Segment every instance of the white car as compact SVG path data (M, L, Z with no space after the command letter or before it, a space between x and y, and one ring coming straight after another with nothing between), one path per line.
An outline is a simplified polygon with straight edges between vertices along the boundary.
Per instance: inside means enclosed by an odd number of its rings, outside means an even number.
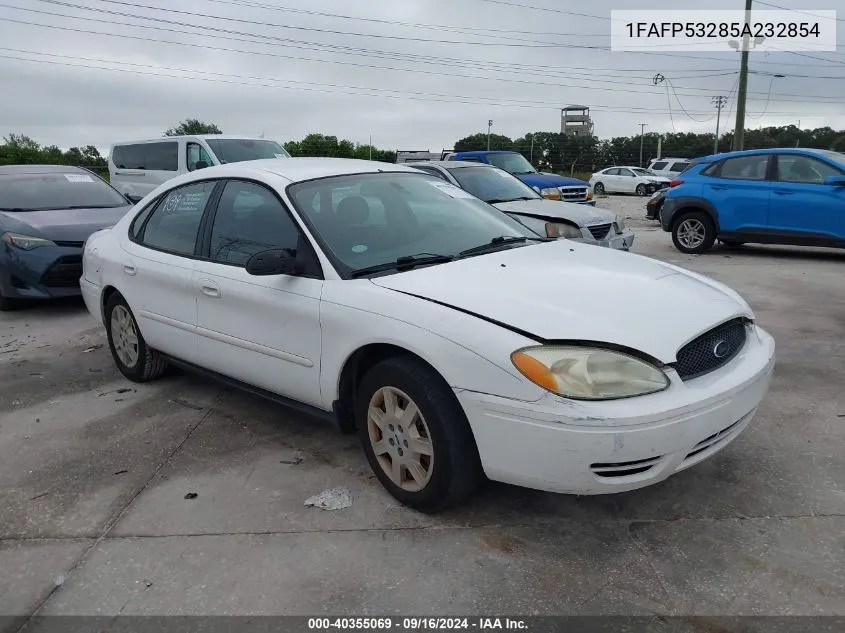
M89 312L106 326L111 352L119 370L134 382L158 378L170 362L243 386L303 411L334 419L343 430L358 429L366 456L380 482L398 500L422 511L435 511L463 500L487 474L490 479L559 493L596 494L626 491L656 483L715 454L737 437L750 422L769 386L775 355L774 339L756 324L750 307L727 286L676 267L629 253L539 237L511 217L452 185L406 166L354 160L298 158L223 165L178 177L153 191L111 228L94 233L85 245L81 286Z
M629 193L643 196L653 193L655 190L668 187L670 179L655 174L648 170L636 167L623 167L608 168L593 174L589 182L596 194L611 193Z
M634 241L634 232L625 228L624 217L603 209L586 205L545 199L532 188L508 172L495 166L475 162L461 161L432 161L424 163L412 163L414 168L431 174L451 184L458 186L480 199L507 213L542 236L560 237L591 244L624 250L630 249Z

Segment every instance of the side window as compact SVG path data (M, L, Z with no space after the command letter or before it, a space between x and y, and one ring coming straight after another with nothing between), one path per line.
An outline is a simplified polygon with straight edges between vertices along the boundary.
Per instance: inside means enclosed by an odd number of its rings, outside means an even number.
M668 163L664 161L662 162L657 162L652 165L651 169L654 170L663 170L667 168Z
M249 258L256 253L272 249L289 249L293 251L297 248L300 234L297 226L276 196L263 186L243 181L228 181L218 204L212 228L209 255L211 260L222 263L244 266Z
M607 175L614 176L620 175L620 169L618 168L613 168L608 170L604 173Z
M475 157L465 157L465 158L458 159L462 161L473 162L482 162L479 158ZM449 160L455 160L451 158L450 158Z
M766 177L769 156L765 154L759 155L741 156L725 160L721 167L719 175L721 178L749 180L764 180Z
M139 213L132 222L129 233L130 237L133 241L137 241L140 238L142 230L147 219L156 206L156 201L152 202Z
M798 155L780 154L778 158L777 177L779 181L785 182L822 184L828 177L841 175L841 172L828 164L814 158Z
M112 161L117 169L145 169L145 157L142 145L123 145L114 147L112 153Z
M187 143L186 150L186 162L188 171L192 171L203 168L212 166L213 162L205 149L197 143Z
M190 256L194 255L200 222L209 198L216 183L208 181L184 186L173 190L166 194L150 215L141 235L141 243L146 246L176 254Z
M146 170L169 171L178 171L178 142L159 142L155 143L147 143L142 146L145 150L146 157L145 166Z
M677 162L673 163L669 170L673 172L679 173L685 170L691 163L685 161L683 162Z
M629 177L634 177L635 175L631 170L627 169L619 169L621 177L622 176Z

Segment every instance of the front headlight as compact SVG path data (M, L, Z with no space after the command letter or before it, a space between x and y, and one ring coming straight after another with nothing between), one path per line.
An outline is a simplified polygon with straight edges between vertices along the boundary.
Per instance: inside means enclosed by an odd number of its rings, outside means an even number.
M547 188L541 189L539 193L543 198L553 200L561 200L561 194L559 188Z
M599 348L568 346L539 346L521 349L511 355L512 362L527 379L548 391L567 398L586 400L610 400L650 394L666 389L670 383L665 373L654 366L627 354Z
M546 235L551 238L569 238L571 239L583 237L581 230L568 224L548 222L545 225Z
M625 220L624 216L618 215L616 217L616 224L619 231L622 231L625 227Z
M23 235L12 233L4 233L1 239L7 243L23 250L32 250L36 248L56 246L54 242L42 238Z

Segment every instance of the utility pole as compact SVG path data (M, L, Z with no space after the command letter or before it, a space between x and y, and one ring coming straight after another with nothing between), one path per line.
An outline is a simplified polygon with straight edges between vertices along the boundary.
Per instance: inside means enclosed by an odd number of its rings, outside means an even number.
M487 151L491 150L490 149L490 139L491 129L493 122L493 120L488 120L487 144Z
M749 51L750 45L749 28L745 28L745 33L742 40L741 57L741 63L738 92L737 109L735 132L735 149L738 151L744 149L745 117L746 113L746 102L748 82L748 73ZM751 19L752 0L746 0L745 5L745 23L747 26Z
M370 133L369 138L369 160L372 160L372 136Z
M720 128L720 121L721 111L727 102L727 97L723 96L715 96L711 100L717 108L717 120L715 137L714 142L714 155L719 153L718 149Z
M646 123L640 123L641 130L640 141L641 139L640 147L640 151L639 166L642 167L643 165L643 155L644 133L644 128L649 125Z
M659 160L662 156L662 147L663 137L662 135L658 135L658 139L657 154L656 158Z

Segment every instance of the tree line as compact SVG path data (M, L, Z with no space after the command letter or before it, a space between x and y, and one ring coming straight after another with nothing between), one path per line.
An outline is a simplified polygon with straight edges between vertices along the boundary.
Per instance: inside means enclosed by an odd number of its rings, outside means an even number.
M615 165L639 165L641 137L637 135L600 139L594 136L576 137L543 131L530 133L515 139L499 134L490 134L489 149L516 151L524 155L539 170L562 173L589 172ZM107 161L94 146L72 147L64 151L54 145L43 146L28 136L12 133L5 137L0 145L0 164L54 164L81 165L103 172L107 167ZM831 128L801 129L794 125L747 130L745 134L745 148L799 147L845 151L845 131ZM395 162L397 152L314 132L297 141L287 141L283 146L292 156L353 158ZM715 134L685 133L662 134L662 156L692 158L713 153ZM164 132L163 136L223 133L217 125L194 119L187 119ZM480 150L488 148L488 135L482 132L459 139L451 149L458 151ZM659 135L654 132L642 136L643 162L657 157ZM719 152L729 151L733 144L733 133L728 133L719 138Z

